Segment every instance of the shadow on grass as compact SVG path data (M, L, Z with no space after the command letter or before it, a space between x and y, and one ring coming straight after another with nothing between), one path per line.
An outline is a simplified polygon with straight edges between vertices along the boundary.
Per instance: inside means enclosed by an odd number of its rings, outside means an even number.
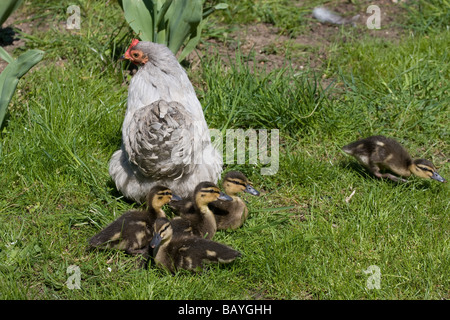
M13 44L13 42L19 40L19 39L17 36L17 32L11 27L7 27L5 28L0 28L0 46L8 46Z
M343 169L353 173L355 173L360 177L364 179L376 178L370 173L367 169L357 162L349 160L342 160L339 162L339 166Z
M107 183L106 184L107 189L111 190L110 193L111 196L119 200L120 199L121 201L131 205L136 203L136 202L123 196L123 194L118 191L114 182L112 179L108 179Z

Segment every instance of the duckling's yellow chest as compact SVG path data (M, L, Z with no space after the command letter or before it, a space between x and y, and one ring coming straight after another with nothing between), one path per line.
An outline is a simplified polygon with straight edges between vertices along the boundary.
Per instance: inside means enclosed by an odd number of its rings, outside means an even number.
M162 266L167 268L171 271L173 271L173 263L174 263L173 259L170 254L168 248L169 243L168 242L159 246L155 253L154 254L154 259L155 263L159 266Z
M228 204L228 208L226 208L227 214L223 215L215 215L217 223L217 229L223 230L224 229L236 229L242 226L248 216L248 209L246 205L242 199L238 197L233 197L233 201Z
M381 169L383 169L391 171L396 174L402 176L407 177L411 175L411 171L407 168L393 164L386 164L381 167Z
M201 212L206 225L210 226L215 229L217 228L216 221L213 213L206 205L205 207L201 208Z

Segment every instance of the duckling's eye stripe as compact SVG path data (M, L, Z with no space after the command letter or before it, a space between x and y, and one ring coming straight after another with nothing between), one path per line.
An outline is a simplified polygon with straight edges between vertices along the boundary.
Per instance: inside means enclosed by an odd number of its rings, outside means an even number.
M228 182L238 185L245 186L247 185L243 183L236 180L233 180L227 179Z
M167 191L161 191L163 192L158 192L157 195L172 195L172 193Z
M202 189L201 192L208 193L218 193L219 195L219 191L212 189Z
M169 224L168 224L164 226L160 233L164 232L165 231L169 228Z
M424 171L427 171L433 173L433 170L432 170L427 167L418 166L418 168Z

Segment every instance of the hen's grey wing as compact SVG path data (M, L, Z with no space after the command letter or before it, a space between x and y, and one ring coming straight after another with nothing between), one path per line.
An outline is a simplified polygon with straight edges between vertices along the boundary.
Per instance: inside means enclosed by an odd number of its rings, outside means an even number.
M178 102L169 102L162 100L158 100L147 106L138 109L134 114L127 129L123 142L125 149L129 156L129 161L137 167L141 174L156 180L162 178L176 178L190 171L193 149L193 141L186 136L193 125L193 121L191 117Z

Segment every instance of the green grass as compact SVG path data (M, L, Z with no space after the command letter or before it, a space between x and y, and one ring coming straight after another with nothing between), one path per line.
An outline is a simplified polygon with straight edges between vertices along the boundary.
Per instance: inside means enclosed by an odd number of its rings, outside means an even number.
M228 4L228 9L222 12L219 12L216 19L228 25L239 24L245 24L259 22L273 24L277 26L281 32L294 36L305 30L305 23L309 18L308 16L314 7L321 4L322 1L315 0L299 5L291 0L262 0L258 1L246 0L224 0L223 2Z
M443 0L435 0L431 1L419 0L413 0L410 5L405 6L409 14L409 18L406 23L414 32L423 33L438 33L442 30L448 30L448 22L450 18L450 2Z
M199 275L181 271L173 275L151 266L148 270L137 269L134 259L121 252L86 251L87 240L124 211L139 206L121 198L108 174L108 160L121 143L121 129L127 94L126 75L117 59L132 37L117 6L82 0L82 28L78 33L51 27L27 37L26 48L38 48L47 52L43 61L21 80L1 134L0 147L0 283L0 299L434 299L448 299L450 286L449 199L448 185L412 177L406 185L378 180L339 150L341 146L355 139L372 134L382 134L397 137L414 156L428 158L434 162L442 176L449 179L449 60L447 50L450 38L437 8L431 18L413 7L406 14L416 22L405 26L405 36L392 40L376 38L346 29L337 30L336 44L327 49L327 61L321 68L299 72L288 67L267 72L252 68L245 62L252 59L236 53L236 58L225 63L213 54L204 58L197 70L186 70L193 78L210 127L221 129L280 129L280 169L274 176L261 176L260 165L227 165L246 173L263 195L258 198L244 195L251 214L243 227L235 231L219 231L214 239L242 251L242 258L229 265L211 267ZM53 22L65 22L65 9L71 2L43 2L23 9ZM365 286L368 276L364 271L373 264L381 270L381 288L370 290ZM259 19L243 20L259 12L250 8L250 0L229 9L239 13L242 20L226 23L253 23ZM79 266L81 273L81 290L70 290L66 285L69 265ZM269 6L273 13L286 13L289 9L268 0L257 4ZM285 25L293 25L296 18L285 14ZM323 74L333 82L320 86ZM350 202L344 201L355 190ZM279 20L267 21L277 26Z
M293 135L301 129L307 130L314 124L318 124L318 115L327 105L327 88L323 89L317 85L316 76L312 73L294 73L292 69L288 67L259 75L255 77L256 70L250 68L246 62L246 58L237 53L236 60L232 66L226 67L214 57L203 61L202 68L203 72L202 77L204 88L200 95L204 102L204 108L209 117L209 126L220 129L237 128L277 128L288 134ZM217 81L217 77L222 75L223 81Z

